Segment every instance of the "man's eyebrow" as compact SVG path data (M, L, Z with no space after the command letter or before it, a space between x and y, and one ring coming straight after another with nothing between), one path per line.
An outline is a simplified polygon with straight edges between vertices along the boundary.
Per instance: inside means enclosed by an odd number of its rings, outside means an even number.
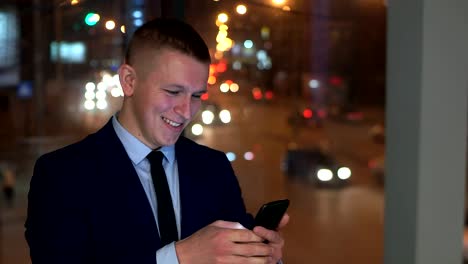
M172 84L167 84L161 87L164 88L176 88L184 90L187 88L184 86L179 84L171 83Z

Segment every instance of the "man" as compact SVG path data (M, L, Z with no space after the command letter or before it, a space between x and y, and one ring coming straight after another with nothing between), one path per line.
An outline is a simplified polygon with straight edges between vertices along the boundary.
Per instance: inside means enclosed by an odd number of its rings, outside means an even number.
M36 163L30 187L28 211L25 234L33 263L139 263L275 263L280 260L284 242L279 232L256 226L252 231L252 216L246 213L239 186L231 166L224 153L197 144L179 135L201 107L201 95L205 93L208 76L210 57L206 44L192 27L180 21L169 19L157 19L147 23L136 31L129 45L124 63L119 70L119 77L125 96L121 110L100 130L77 143L40 157ZM155 173L161 161L155 163L155 153L163 153L163 172ZM164 200L161 189L164 184L169 189L169 201ZM168 183L159 184L159 174L166 174ZM284 214L279 229L287 224L289 217ZM175 237L167 239L171 230L175 232Z

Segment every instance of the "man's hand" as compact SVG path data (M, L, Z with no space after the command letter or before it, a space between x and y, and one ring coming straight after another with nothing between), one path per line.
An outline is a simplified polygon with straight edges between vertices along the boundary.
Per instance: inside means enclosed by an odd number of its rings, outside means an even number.
M218 263L229 263L233 264L238 263L246 264L251 263L271 263L281 252L282 244L279 247L278 243L283 243L282 237L276 238L272 237L277 232L271 231L260 230L259 234L265 234L266 237L262 237L247 229L238 223L222 221L217 221L201 229L186 239L176 242L175 246L178 259L180 264L184 264L188 263L193 264L201 263L205 264ZM269 244L265 244L261 242L268 237L275 243Z
M269 242L269 246L273 247L273 251L272 258L266 263L272 264L276 264L282 257L282 249L284 245L284 240L279 231L282 228L288 224L289 220L289 214L284 214L276 231L270 230L260 226L257 226L253 229L254 233L261 237Z

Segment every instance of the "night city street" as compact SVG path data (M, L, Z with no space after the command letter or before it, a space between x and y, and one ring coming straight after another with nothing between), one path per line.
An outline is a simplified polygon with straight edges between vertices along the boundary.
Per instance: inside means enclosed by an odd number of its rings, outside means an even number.
M283 236L282 262L290 264L468 264L467 178L468 102L468 54L467 1L311 0L0 0L0 246L0 264L31 264L30 250L25 237L25 220L28 215L28 240L39 263L62 263L64 257L79 263L100 263L112 256L119 263L152 261L155 254L158 262L207 263L224 260L280 259ZM216 225L219 218L254 226L251 218L246 217L229 161L237 177L247 211L254 216L265 203L289 198L289 223L271 236ZM77 142L81 143L40 160L29 200L30 183L36 161L40 156ZM155 173L151 154L161 154L163 169ZM222 234L249 233L253 238L215 237L215 230ZM199 144L222 152L209 150L185 139L176 140L180 133ZM106 134L98 134L113 116L114 120ZM240 254L235 249L244 247L252 250ZM162 239L169 230L170 239Z
M228 121L203 124L200 118L192 122L203 125L203 132L187 127L185 134L199 143L224 151L232 163L238 177L248 211L254 215L263 203L287 197L292 202L288 211L292 220L285 230L284 263L376 264L383 261L383 186L368 167L369 160L383 155L384 145L373 141L370 132L373 126L384 123L383 95L384 91L384 30L385 6L378 2L352 6L347 4L330 8L324 4L314 5L307 1L265 1L261 2L251 1L234 12L233 2L185 1L185 18L199 30L209 45L212 58L206 105L214 104L215 118L223 108L229 110ZM64 1L55 6L39 0L45 9L25 9L15 13L29 25L41 16L46 20L41 29L37 22L32 29L22 24L31 35L20 35L43 45L42 49L48 56L44 67L38 65L40 47L24 46L21 51L23 62L29 53L34 62L26 63L16 77L20 80L35 79L43 92L28 93L29 82L22 82L18 87L13 80L3 94L8 106L1 112L3 120L0 157L16 174L16 196L12 207L2 202L1 263L29 263L29 253L23 234L29 184L35 159L40 155L76 141L97 130L119 109L122 101L119 82L114 75L121 59L121 50L132 31L146 19L164 12L175 13L181 8L164 1L160 3L124 0L102 5L89 1ZM287 150L307 150L319 146L332 160L352 171L345 187L319 187L314 170L306 159L298 170L307 173L305 177L290 177L285 169ZM317 12L336 14L329 22L334 31L326 33L327 24L318 19L313 27L308 26L316 17ZM365 42L348 32L350 28L360 34L369 31L376 32L372 40ZM379 19L365 16L355 20L347 16L351 7L356 13L382 15ZM50 34L39 34L45 28L51 28ZM57 50L57 40L63 40L63 47ZM9 45L14 45L20 40L11 38ZM363 60L352 61L354 56L361 56ZM21 6L29 6L29 1L25 0ZM374 19L371 28L367 19ZM357 119L346 115L356 113ZM119 12L127 9L128 15Z
M284 231L286 242L284 254L284 262L293 264L310 263L304 259L309 259L311 263L381 263L383 251L383 188L372 176L367 166L367 160L385 151L383 145L374 143L369 136L370 126L383 118L382 109L370 109L365 114L367 119L355 124L327 120L322 128L308 127L298 128L296 132L286 121L293 99L282 98L268 104L251 100L248 93L241 94L225 93L214 91L209 95L223 108L231 111L232 121L228 124L216 126L205 126L203 135L195 137L187 130L186 135L193 138L198 142L228 152L234 152L237 158L232 163L240 182L249 213L255 213L260 205L266 201L288 198L292 201L288 211L292 221ZM2 263L28 263L28 251L23 237L27 190L32 170L33 161L37 154L62 146L84 136L78 134L69 133L59 136L40 139L19 139L14 150L19 168L17 178L17 197L13 208L2 207ZM341 161L349 166L353 172L351 184L341 189L325 189L317 188L312 184L290 179L281 171L281 161L288 146L294 143L303 147L311 146L324 141L329 141L330 151ZM99 121L86 129L91 130L107 121L108 115L97 112L95 118ZM247 160L242 157L248 150L254 154L253 160ZM8 142L3 142L2 149L8 146Z

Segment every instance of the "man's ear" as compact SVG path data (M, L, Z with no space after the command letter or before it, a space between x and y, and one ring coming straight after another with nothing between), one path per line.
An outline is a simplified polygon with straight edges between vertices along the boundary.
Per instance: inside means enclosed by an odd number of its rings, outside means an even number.
M119 69L118 71L120 83L122 87L124 95L128 97L132 96L134 92L137 78L135 70L133 67L127 64L122 64Z

